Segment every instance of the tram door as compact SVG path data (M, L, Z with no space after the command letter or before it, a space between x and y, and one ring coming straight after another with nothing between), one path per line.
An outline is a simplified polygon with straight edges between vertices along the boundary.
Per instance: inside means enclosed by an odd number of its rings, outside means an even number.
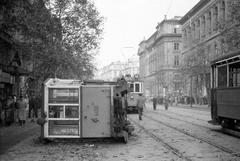
M111 86L100 86L102 87L92 85L90 86L82 86L82 95L81 93L82 101L82 137L88 138L95 137L110 137L111 135L111 129L110 125L111 121L110 119L111 111L110 113L111 105Z

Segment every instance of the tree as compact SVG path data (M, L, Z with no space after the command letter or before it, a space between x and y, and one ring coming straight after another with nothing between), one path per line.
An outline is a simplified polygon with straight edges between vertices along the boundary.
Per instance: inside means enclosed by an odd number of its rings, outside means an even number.
M194 45L189 52L184 54L183 57L183 62L182 60L181 68L179 68L177 72L182 76L182 80L189 78L187 82L190 87L190 97L194 97L195 103L200 103L200 99L202 87L203 85L206 87L207 91L207 95L208 101L210 97L209 92L210 77L209 76L210 70L209 72L210 67L209 64L210 58L207 45L204 43L200 43L192 41L192 45ZM186 80L181 82L186 83ZM184 87L187 84L183 84Z
M4 16L4 29L11 31L18 31L22 36L23 39L15 42L16 49L22 53L22 58L33 61L35 73L39 76L43 76L45 80L47 77L70 78L75 78L80 79L92 77L93 73L96 68L92 62L94 57L97 53L103 30L103 18L99 16L99 14L92 1L80 0L63 0L59 1L41 0L33 0L29 1L23 1L19 4L12 1L5 1L4 6L10 10L14 8L15 12L14 16L11 12L6 12Z
M220 37L222 41L222 45L223 52L228 53L226 52L237 50L235 49L240 49L240 9L239 11L240 5L240 1L238 0L228 0L227 3L227 19L223 18L218 21L218 26L220 33Z

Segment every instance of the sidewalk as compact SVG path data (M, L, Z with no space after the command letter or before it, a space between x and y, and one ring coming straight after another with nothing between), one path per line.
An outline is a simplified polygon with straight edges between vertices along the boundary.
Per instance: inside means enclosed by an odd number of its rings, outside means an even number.
M19 126L19 124L15 122L10 125L11 126L6 126L4 119L4 117L0 117L3 119L1 124L0 125L0 141L4 141L1 139L17 134L19 132L27 129L30 128L37 126L39 126L36 122L37 118L33 119L35 120L35 122L31 122L32 119L31 118L27 118L25 121L25 125L23 126ZM42 116L41 115L41 111L39 108L38 113L38 117ZM4 116L4 113L2 113L2 116Z
M177 104L177 106L176 106L174 102L171 106L169 103L169 108L174 107L178 108L176 107L191 108L200 108L207 109L211 109L210 105L209 107L208 104L200 105L196 104L198 105L192 104L192 107L191 106L190 104ZM147 100L146 105L152 107L153 106L153 102L149 101L148 102ZM157 104L157 106L164 106L164 104Z

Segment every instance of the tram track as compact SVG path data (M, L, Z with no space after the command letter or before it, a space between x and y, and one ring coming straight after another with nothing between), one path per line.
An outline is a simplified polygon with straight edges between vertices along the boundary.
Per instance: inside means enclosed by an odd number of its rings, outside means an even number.
M184 122L197 126L208 129L209 128L201 125L195 124L191 122L180 119L170 116L166 115L163 113L160 114L159 112L152 112L151 110L151 113L158 114L162 116L169 117L167 118L173 119ZM173 113L170 113L178 116L181 116L186 117L186 116ZM206 120L199 119L197 120L204 121L205 123ZM190 118L197 119L193 117L192 117Z
M141 125L132 119L131 118L127 118L136 125L142 130L150 136L155 140L163 145L163 146L169 150L174 154L180 158L185 160L188 161L192 161L192 160L184 156L183 156L181 152L179 152L179 150L170 145L165 142L164 141L164 140L155 135Z
M178 118L167 115L164 113L159 113L159 111L155 112L157 111L152 112L154 111L149 111L149 112L154 114L158 114L162 116L169 117L167 118L174 119L180 121L185 122L192 125L207 129L208 129L210 128L202 125L201 125L190 122L185 120L179 119ZM231 135L231 136L240 138L240 132L238 131L233 130L229 129L222 128L222 131L226 133ZM196 119L195 117L191 117L184 115L178 114L171 112L168 111L168 113L170 113L177 116L187 117L189 118ZM207 121L202 119L197 118L197 120L205 122Z
M191 137L195 139L197 139L201 142L207 143L208 144L216 148L220 149L220 150L225 152L233 156L239 157L240 159L240 153L238 152L233 151L230 149L224 147L213 142L202 138L197 136L198 135L190 134L190 133L176 127L174 127L170 125L160 121L151 117L144 115L143 116L149 119L165 126L175 130L176 131L177 131Z
M195 119L197 118L187 115L185 115L177 114L168 110L168 113L180 116L191 118ZM191 113L189 114L194 114L201 115L205 116L205 114L197 113L193 112L195 113ZM199 118L197 119L205 122L207 120L204 120ZM154 112L156 112L155 110ZM153 111L152 110L152 112L153 112Z

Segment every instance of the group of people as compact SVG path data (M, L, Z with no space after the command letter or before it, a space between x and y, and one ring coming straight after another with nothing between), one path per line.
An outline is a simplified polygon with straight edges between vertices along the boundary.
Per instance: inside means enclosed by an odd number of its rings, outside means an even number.
M1 113L4 112L4 118L6 125L6 126L10 126L14 122L19 124L19 126L25 125L25 124L27 117L32 119L31 122L35 122L35 118L39 117L38 116L38 109L40 106L39 102L34 96L30 98L29 98L26 96L21 95L18 100L17 97L14 95L11 96L8 96L4 101L2 98L0 105L1 109L0 110ZM0 119L2 121L3 121L1 117Z
M142 120L142 115L143 109L146 105L145 106L146 98L142 95L144 94L140 93L137 100L137 109L138 107L139 120ZM169 103L169 99L167 95L164 100L165 111L166 110L168 110ZM157 102L158 100L156 96L154 96L153 99L153 110L156 110Z

